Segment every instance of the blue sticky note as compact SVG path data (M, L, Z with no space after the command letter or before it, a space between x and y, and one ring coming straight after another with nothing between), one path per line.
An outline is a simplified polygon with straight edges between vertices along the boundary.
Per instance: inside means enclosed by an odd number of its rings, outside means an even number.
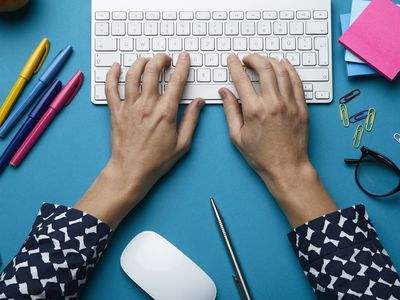
M367 65L363 63L346 62L347 71L348 77L367 76L377 76L380 74L372 68ZM341 14L340 17L342 32L343 33L349 28L351 19L351 15L349 14Z
M346 29L357 19L370 3L370 1L360 0L353 0L352 4L351 15L349 19L349 24ZM350 51L346 49L345 60L345 61L350 62L361 64L365 64L365 62L356 55Z

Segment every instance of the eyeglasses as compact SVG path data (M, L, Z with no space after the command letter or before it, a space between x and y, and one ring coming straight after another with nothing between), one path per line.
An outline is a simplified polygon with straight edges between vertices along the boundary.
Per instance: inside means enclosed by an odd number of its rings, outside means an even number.
M356 165L355 174L355 178L358 185L363 192L373 197L388 197L400 191L400 169L396 166L394 162L387 157L364 146L361 149L362 154L360 159L344 159L345 163L349 165Z

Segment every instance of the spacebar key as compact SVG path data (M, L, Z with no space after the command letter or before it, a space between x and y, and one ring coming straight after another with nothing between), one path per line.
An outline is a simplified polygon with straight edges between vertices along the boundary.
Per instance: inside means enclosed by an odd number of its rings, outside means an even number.
M186 84L182 97L182 100L192 100L196 98L200 97L206 100L208 99L213 100L220 100L221 98L218 92L218 90L225 87L232 91L234 95L238 98L238 94L233 84L202 84L204 85L196 84ZM258 83L253 83L254 86L257 92L258 90Z
M300 77L303 82L324 82L329 80L329 69L327 68L316 68L308 69L302 68L298 68L296 69Z

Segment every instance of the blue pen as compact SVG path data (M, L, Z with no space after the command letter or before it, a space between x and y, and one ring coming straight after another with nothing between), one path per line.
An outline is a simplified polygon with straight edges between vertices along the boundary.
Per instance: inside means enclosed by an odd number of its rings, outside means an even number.
M68 46L59 52L59 53L48 66L35 86L31 89L26 98L22 100L19 106L15 108L7 119L0 128L0 138L5 138L27 110L49 85L55 78L55 77L66 61L72 51L72 46Z
M49 88L44 94L39 101L32 110L27 119L12 140L3 153L0 158L0 175L9 163L12 158L19 148L36 124L44 114L58 93L61 91L62 85L61 81L55 80Z

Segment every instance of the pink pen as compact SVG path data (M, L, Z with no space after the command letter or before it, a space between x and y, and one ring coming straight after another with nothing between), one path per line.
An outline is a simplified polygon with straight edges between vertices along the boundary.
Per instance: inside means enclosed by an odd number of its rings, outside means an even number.
M45 130L60 111L65 107L70 104L82 85L83 79L83 73L79 70L70 80L55 98L46 112L33 129L13 157L10 163L13 167L18 167L29 152L30 150Z

